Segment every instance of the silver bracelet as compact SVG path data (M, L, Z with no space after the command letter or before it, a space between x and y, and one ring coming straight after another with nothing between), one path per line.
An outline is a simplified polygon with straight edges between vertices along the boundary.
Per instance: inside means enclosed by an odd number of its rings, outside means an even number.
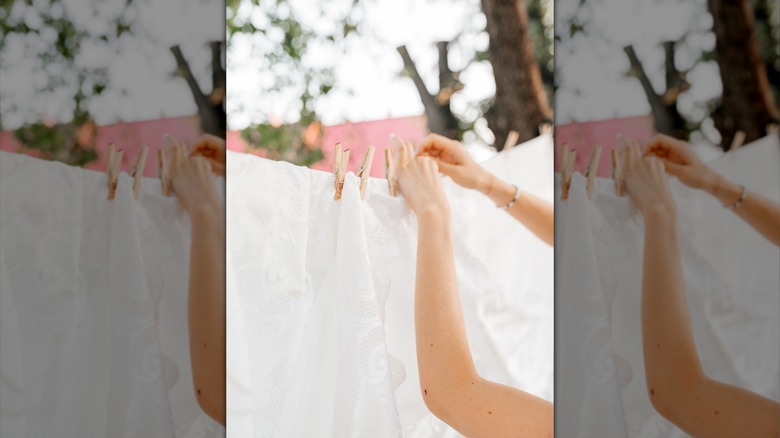
M731 205L725 206L727 208L734 210L736 209L743 204L746 198L747 192L747 190L745 186L740 184L740 186L742 190L739 199Z
M501 208L507 210L513 206L518 200L520 196L520 189L515 185L512 186L515 188L515 193L513 199L506 204L497 206L497 208Z

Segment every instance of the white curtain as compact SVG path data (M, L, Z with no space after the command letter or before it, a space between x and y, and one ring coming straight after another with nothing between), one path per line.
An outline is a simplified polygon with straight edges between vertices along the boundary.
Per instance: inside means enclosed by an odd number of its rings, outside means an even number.
M568 437L619 436L644 437L682 437L686 435L655 412L646 393L640 318L643 230L641 215L627 196L615 197L612 179L596 180L593 201L586 198L584 176L574 174L569 200L559 202L556 212L556 304L557 308L556 377L563 394L556 405L556 432ZM705 371L710 377L748 389L775 400L780 400L780 251L713 198L703 192L691 190L673 179L671 183L677 205L685 285L696 345ZM730 179L745 185L751 193L759 193L780 203L780 140L775 136L765 138L719 158L710 165ZM560 196L560 175L556 175L556 196Z
M228 234L228 435L244 437L348 437L352 436L401 437L459 436L428 412L420 395L414 339L413 308L417 222L401 196L389 197L386 179L370 179L365 200L360 200L356 175L348 173L341 201L333 201L333 174L231 152L228 156L227 224ZM487 378L512 385L551 400L553 391L552 250L480 195L462 190L447 180L447 193L452 206L458 280L470 343L478 370ZM552 139L547 135L497 156L485 165L497 174L552 202Z
M162 197L158 180L144 179L140 200L133 199L132 180L126 173L121 174L115 200L108 202L105 174L0 151L0 353L0 437L214 437L225 431L200 411L193 393L187 334L187 290L190 236L188 218L173 197Z

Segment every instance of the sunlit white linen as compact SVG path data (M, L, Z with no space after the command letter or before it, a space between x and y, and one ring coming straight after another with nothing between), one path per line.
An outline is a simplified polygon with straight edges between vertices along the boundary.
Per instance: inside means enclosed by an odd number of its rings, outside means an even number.
M191 382L187 330L187 290L190 236L188 218L173 197L162 197L158 180L144 179L141 200L133 199L131 177L121 174L115 200L107 202L105 174L0 151L0 390L0 436L19 437L214 437L225 432L201 412L195 399Z
M408 437L459 436L428 412L419 389L414 338L413 307L416 243L416 220L401 196L389 197L384 179L370 179L365 201L359 198L357 177L348 173L341 201L333 201L333 175L246 155L229 153L228 159L228 434L245 437L367 436ZM457 272L469 339L478 370L487 377L552 399L552 251L479 194L463 191L449 182L446 189L452 206ZM495 157L486 167L549 199L552 192L552 141L546 137ZM546 168L547 179L535 176Z

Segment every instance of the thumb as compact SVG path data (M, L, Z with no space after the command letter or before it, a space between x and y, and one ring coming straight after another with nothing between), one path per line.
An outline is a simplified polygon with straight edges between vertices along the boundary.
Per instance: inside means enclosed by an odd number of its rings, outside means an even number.
M450 176L458 172L460 166L448 163L438 159L436 161L438 165L440 172L448 176Z
M474 179L476 174L462 165L454 164L438 161L440 173L452 179L456 183L461 186L469 188L475 188L475 184Z
M677 176L686 172L688 166L681 164L674 163L668 160L664 160L665 167L667 172L672 175Z

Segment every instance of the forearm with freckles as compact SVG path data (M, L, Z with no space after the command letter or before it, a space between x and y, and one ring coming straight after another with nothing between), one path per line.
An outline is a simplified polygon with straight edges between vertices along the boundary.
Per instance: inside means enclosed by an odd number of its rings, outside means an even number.
M415 304L415 326L420 383L425 403L434 414L467 437L553 437L553 408L551 403L516 389L482 379L476 372L468 344L456 282L449 216L448 212L429 209L418 214L419 235L417 258Z
M224 252L225 248L224 219L219 205L204 205L191 212L192 236L190 263L188 313L190 348L193 382L197 399L202 409L215 420L225 425L225 382L226 374L225 335L225 277Z
M642 323L643 347L648 395L654 407L662 415L692 436L705 437L777 436L780 432L780 404L742 389L712 380L704 374L695 346L685 294L676 222L672 213L654 210L645 215L645 241L642 284Z
M551 204L528 192L523 192L522 187L518 201L506 211L540 239L549 245L554 245L554 208ZM515 194L515 188L491 174L487 173L485 177L485 182L481 186L480 191L487 196L497 205L505 205L512 200Z

